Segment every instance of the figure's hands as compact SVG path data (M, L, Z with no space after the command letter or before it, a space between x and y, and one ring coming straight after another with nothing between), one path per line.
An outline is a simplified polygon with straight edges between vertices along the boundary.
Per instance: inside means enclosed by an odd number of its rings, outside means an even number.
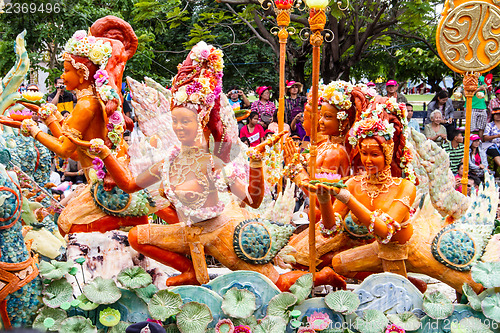
M275 135L274 135L264 141L255 147L254 146L254 151L258 153L262 153L264 152L266 147L269 146L271 146L278 142L284 135L288 133L287 131L283 131Z
M93 139L90 141L81 140L72 136L67 136L68 139L74 144L85 148L88 149L91 154L97 155L102 159L106 158L111 152L111 150L105 145L103 140L98 138L97 139Z
M16 121L12 119L9 117L2 115L0 115L0 123L7 126L15 128L19 128L21 127L21 123L20 121Z
M318 199L319 202L322 203L330 202L331 200L331 196L332 196L336 197L340 191L340 189L335 187L332 187L318 182L317 186L317 190L316 192Z
M40 113L39 112L40 106L31 103L25 102L18 102L27 108L32 111L36 114Z
M289 137L287 137L284 141L284 158L285 164L289 164L296 153L299 153L299 149L294 141Z

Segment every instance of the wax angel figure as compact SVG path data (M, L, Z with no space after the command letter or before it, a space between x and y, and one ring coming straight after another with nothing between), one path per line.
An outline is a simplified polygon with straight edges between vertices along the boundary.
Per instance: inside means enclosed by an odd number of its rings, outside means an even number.
M247 223L254 223L257 216L241 208L234 200L226 205L219 199L219 192L228 191L251 207L258 207L263 199L264 187L262 160L265 147L278 141L282 134L266 141L247 153L250 161L247 167L243 164L233 163L232 157L240 155L237 125L234 115L225 95L221 94L223 61L221 51L201 41L193 49L178 69L178 73L173 79L170 108L172 128L180 144L169 147L164 158L135 177L124 163L98 138L88 141L73 137L72 141L99 156L119 188L128 193L133 193L160 182L160 192L171 204L170 208L175 208L176 215L167 221L174 225L158 225L150 224L133 228L129 233L129 243L138 251L182 272L179 276L172 277L167 280L167 285L207 283L208 277L204 252L211 254L227 267L234 270L253 270L266 275L282 289L286 289L305 272L291 272L280 276L270 262L273 256L261 260L245 257L245 244L233 245L234 234L242 231ZM274 243L285 245L291 232L291 228L266 221L260 222L268 224ZM318 274L317 284L345 285L344 281L328 267ZM273 246L271 253L275 254L281 249ZM192 261L187 258L185 254L191 254Z

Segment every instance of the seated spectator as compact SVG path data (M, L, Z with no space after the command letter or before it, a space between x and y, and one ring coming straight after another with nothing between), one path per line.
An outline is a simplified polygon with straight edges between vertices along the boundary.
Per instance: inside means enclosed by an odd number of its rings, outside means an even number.
M424 135L429 139L441 145L446 141L447 137L447 133L446 129L442 124L442 113L438 110L434 110L430 115L431 122L425 125L424 130Z
M276 133L268 129L266 131L265 129L263 140L269 139L268 138L273 136Z
M481 140L479 136L475 134L470 136L470 153L469 164L470 172L479 177L483 179L485 170L487 170L488 164L486 153L485 149L483 148Z
M408 126L416 131L420 133L420 126L417 120L413 118L413 105L409 103L406 103L407 113Z
M69 160L68 158L68 164L66 169L64 172L64 180L70 182L74 184L86 183L86 179L81 165L80 162L75 161L70 158Z
M259 121L261 126L265 129L267 129L268 124L272 122L273 116L276 111L276 107L274 103L270 101L271 91L271 86L261 86L256 89L256 93L258 94L259 99L253 102L251 106L251 111L257 113L259 117Z
M61 114L65 119L69 117L71 114L69 111L65 110L64 109L61 113Z
M249 137L241 137L241 138L240 140L249 147L250 147L250 142L248 138Z
M241 90L237 87L233 87L227 94L229 102L234 112L243 109L247 109L249 108L251 104L250 102L242 90Z
M426 118L423 124L427 124L431 122L430 116L433 111L437 110L441 112L443 120L443 123L450 124L453 122L454 118L453 119L454 113L454 109L452 101L449 97L447 90L442 90L436 93L436 94L428 105Z
M303 141L306 136L306 132L303 126L304 117L304 113L298 113L300 114L296 115L291 124L290 127L292 135L296 135L297 136Z
M240 131L240 138L247 137L250 143L250 147L254 147L261 143L262 139L264 136L264 131L263 127L259 123L259 116L257 112L251 112L250 116L248 117L249 121L247 125L243 126Z
M455 129L451 133L449 139L451 139L442 146L448 154L450 163L450 168L454 174L457 174L459 165L462 161L464 156L464 152L463 137L461 132Z
M268 130L274 133L279 133L278 127L278 112L275 112L273 116L273 120L268 126L267 130ZM285 138L289 135L290 135L290 126L286 123L282 124L284 125L283 130L288 132L282 137Z

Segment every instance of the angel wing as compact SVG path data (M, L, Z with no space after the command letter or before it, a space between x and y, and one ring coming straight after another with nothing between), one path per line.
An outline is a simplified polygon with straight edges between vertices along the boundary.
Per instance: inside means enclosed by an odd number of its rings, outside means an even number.
M172 129L172 119L170 111L170 101L171 95L169 91L153 80L149 78L145 78L145 83L141 83L127 76L127 82L131 92L132 98L132 104L140 129L145 136L137 140L133 140L128 150L128 152L131 158L129 166L132 173L136 176L152 165L162 160L165 156L167 151L172 145L181 145Z
M15 44L16 59L16 63L2 80L0 86L0 114L4 114L6 109L15 102L16 99L21 98L21 94L17 91L24 79L29 69L30 61L26 50L24 37L27 31L25 30L17 36Z

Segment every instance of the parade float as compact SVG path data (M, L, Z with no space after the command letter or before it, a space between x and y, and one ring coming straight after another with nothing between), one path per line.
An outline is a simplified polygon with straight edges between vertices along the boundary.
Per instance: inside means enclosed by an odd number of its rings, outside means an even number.
M236 118L222 90L224 61L222 51L201 41L193 47L167 90L147 77L141 82L126 78L143 138L126 144L122 133L133 125L123 112L120 89L126 62L134 55L138 41L130 24L111 15L96 21L88 30L76 31L65 47L63 79L69 90L75 90L78 100L71 116L65 120L55 108L37 96L23 96L17 91L30 66L21 33L16 40L17 63L2 81L0 96L2 132L0 139L0 328L32 327L43 332L123 332L134 323L162 327L168 332L196 333L201 332L497 332L500 319L500 238L495 220L499 197L494 178L487 174L478 192L468 197L456 191L446 152L407 126L406 106L378 95L365 86L341 81L318 85L318 61L313 62L313 84L307 106L304 126L311 138L310 148L302 151L280 133L249 150L238 138ZM72 158L81 162L88 182L63 208L47 191L47 148L62 158ZM293 182L310 195L309 229L292 236ZM314 60L318 60L326 4L311 4L310 21ZM421 273L453 287L459 297L454 303L440 290L425 291L425 284L407 273ZM281 37L286 42L286 16L292 2L276 1ZM446 3L443 21L450 25L461 5L456 1ZM209 274L207 255L217 259L227 270L222 274ZM36 115L50 128L50 134L42 132L31 116ZM269 200L270 187L278 182L279 199Z

